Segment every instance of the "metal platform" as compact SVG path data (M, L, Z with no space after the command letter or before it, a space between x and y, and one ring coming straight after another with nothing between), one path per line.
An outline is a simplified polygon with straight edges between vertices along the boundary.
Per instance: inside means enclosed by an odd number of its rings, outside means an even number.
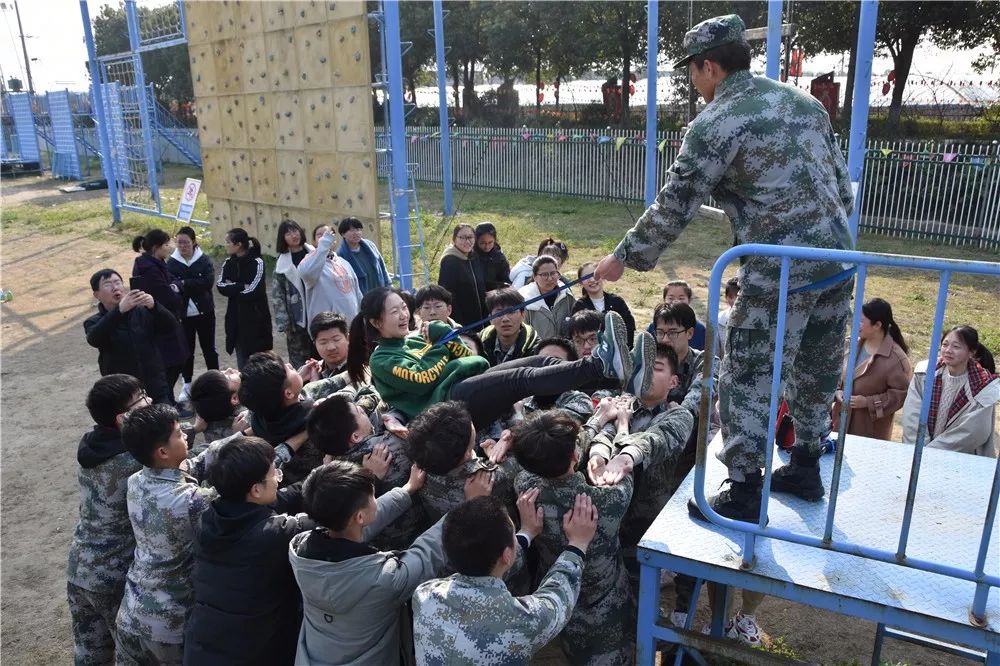
M659 624L657 573L654 566L726 585L731 585L846 614L945 641L961 643L990 654L988 664L1000 663L1000 593L992 589L987 606L985 628L972 625L969 613L976 587L974 583L897 565L768 538L758 539L756 562L750 571L740 569L744 534L690 519L686 504L693 494L694 475L692 471L640 542L639 560L643 567L638 635L640 664L652 664L654 638L676 639L680 634ZM996 460L960 453L925 448L907 555L971 570L975 567ZM834 539L892 550L896 549L913 452L912 445L848 436L845 448ZM825 501L813 503L777 493L771 496L768 525L822 536L827 506ZM727 476L725 467L714 457L722 442L718 435L709 448L706 489L717 488ZM985 570L988 575L1000 572L1000 531L995 523ZM820 459L825 488L830 486L833 456ZM787 462L787 454L775 455L775 468ZM687 644L699 642L688 635Z

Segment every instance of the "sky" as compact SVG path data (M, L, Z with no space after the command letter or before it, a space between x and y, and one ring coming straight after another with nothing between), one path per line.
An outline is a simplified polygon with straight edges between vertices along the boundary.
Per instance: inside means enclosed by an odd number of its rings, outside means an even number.
M85 65L86 56L79 0L20 0L19 5L32 71L36 91L67 89L84 92L90 86ZM973 72L970 65L975 56L943 51L930 46L920 46L915 61L915 68L924 74L941 77L1000 80L1000 71L980 75ZM0 66L5 81L12 76L20 77L27 88L18 28L12 0L0 0ZM806 57L805 68L828 71L839 65L840 57L824 56L818 60ZM885 58L876 61L874 71L876 77L891 69L891 59ZM98 14L101 6L109 3L99 0L91 0L89 8L92 18ZM141 4L162 4L164 0L140 0Z

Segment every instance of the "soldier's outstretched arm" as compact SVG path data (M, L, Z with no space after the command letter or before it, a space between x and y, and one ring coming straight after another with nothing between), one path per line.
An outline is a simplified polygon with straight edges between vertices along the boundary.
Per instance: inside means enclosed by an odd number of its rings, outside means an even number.
M664 250L675 240L695 215L698 209L719 183L738 153L741 139L736 127L715 119L706 119L705 123L693 122L685 138L679 155L667 171L665 183L653 203L642 215L614 251L614 256L626 267L641 271L652 270Z

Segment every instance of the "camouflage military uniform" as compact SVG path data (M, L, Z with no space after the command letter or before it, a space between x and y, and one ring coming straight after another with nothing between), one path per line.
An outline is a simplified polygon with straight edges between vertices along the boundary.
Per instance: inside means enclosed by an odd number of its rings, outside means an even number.
M634 554L634 547L676 489L677 485L674 472L674 468L683 451L693 428L694 418L690 411L675 404L660 410L643 425L630 426L631 434L621 434L612 438L603 432L594 439L589 452L589 457L599 456L607 460L620 453L627 453L633 458L635 469L635 488L629 508L620 530L621 543Z
M76 664L108 664L114 660L115 619L122 596L126 573L132 561L135 542L126 507L127 479L143 466L125 451L92 468L79 467L78 474L80 490L79 520L74 531L69 551L67 569L67 597L72 619Z
M464 485L467 478L482 470L493 472L493 486L492 495L503 501L512 517L517 516L516 507L516 498L513 492L514 478L521 469L511 455L499 465L473 453L473 457L444 475L427 473L424 487L418 491L417 496L423 504L431 522L435 522L444 516L450 510L465 501Z
M344 372L333 374L322 374L320 378L305 385L302 390L302 394L306 397L315 401L333 394L341 390L350 385L350 380L348 374Z
M817 100L791 86L737 70L717 85L714 98L690 125L679 154L667 173L666 182L655 200L617 247L614 255L628 267L645 272L652 269L663 250L677 238L710 193L730 218L735 244L759 243L853 250L847 219L854 202L850 179L826 111ZM721 458L737 481L746 473L762 467L769 438L766 429L780 265L778 258L751 256L743 259L739 275L741 290L730 316L727 351L720 373L720 395L724 445ZM840 374L842 340L849 310L850 278L839 283L789 296L784 362L787 373L786 393L800 440L816 454ZM686 35L684 45L689 55L742 39L743 23L736 15L704 21ZM808 288L841 274L846 266L835 262L791 261L789 288Z
M564 392L557 397L550 409L558 409L562 410L575 419L578 423L583 424L592 416L594 409L592 400L587 394L580 391L573 390ZM486 428L477 431L477 440L480 444L487 439L499 440L503 430L511 427L514 423L535 412L550 408L542 407L537 397L533 396L525 401L523 416L518 416L512 412L508 417L494 421Z
M420 585L413 595L414 637L417 663L430 665L459 664L477 665L482 664L528 664L533 654L556 636L568 622L580 590L583 571L583 561L578 552L564 549L546 574L534 594L515 598L500 579L491 576L477 577L455 574L448 578L428 581Z
M129 479L127 495L128 511L136 542L134 559L128 571L123 599L117 617L116 664L149 664L154 656L157 663L180 663L183 652L183 630L186 616L194 601L191 579L193 537L202 515L216 495L215 490L198 487L196 479L177 469L156 469L145 467Z
M544 524L542 533L531 544L538 554L540 570L551 567L568 545L562 526L563 515L574 506L576 495L581 492L590 496L599 514L597 532L587 551L579 599L568 623L561 635L562 646L571 664L612 665L633 663L636 618L634 599L625 570L619 538L619 530L632 496L633 486L632 476L627 476L617 487L591 487L580 472L561 478L547 479L522 471L515 479L515 491L520 494L532 488L541 490L535 504L543 508Z

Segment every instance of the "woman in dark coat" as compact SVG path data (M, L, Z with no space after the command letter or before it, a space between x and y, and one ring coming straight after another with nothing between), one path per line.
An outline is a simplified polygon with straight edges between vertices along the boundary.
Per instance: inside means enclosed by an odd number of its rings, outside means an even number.
M460 224L453 230L452 245L445 252L440 264L438 283L452 294L452 318L464 326L475 322L485 317L485 286L481 266L472 260L472 253L475 242L475 232L469 224Z
M476 226L475 231L476 244L473 253L473 261L480 265L484 281L486 293L509 286L510 267L509 262L497 240L496 227L491 223L485 222Z
M243 228L234 228L225 235L224 249L228 255L222 266L217 286L220 293L229 299L225 318L226 352L237 356L237 366L240 370L253 353L272 350L273 345L271 316L268 305L264 262L261 256L261 245L257 239L249 236Z
M184 311L184 299L182 292L181 281L170 273L165 262L172 250L171 238L165 231L158 229L151 229L133 239L133 250L140 253L134 263L132 274L131 287L145 292L151 295L156 303L161 304L175 316L176 324L172 329L158 335L156 340L164 366L167 385L172 401L174 384L180 375L189 352L181 321Z
M178 231L175 238L176 248L167 261L167 268L174 277L181 281L184 309L181 320L188 347L188 355L182 369L184 385L177 401L184 402L188 401L193 374L196 336L199 340L207 370L219 369L219 361L215 340L216 319L212 289L215 280L214 267L210 258L204 254L198 245L193 227L185 226Z

